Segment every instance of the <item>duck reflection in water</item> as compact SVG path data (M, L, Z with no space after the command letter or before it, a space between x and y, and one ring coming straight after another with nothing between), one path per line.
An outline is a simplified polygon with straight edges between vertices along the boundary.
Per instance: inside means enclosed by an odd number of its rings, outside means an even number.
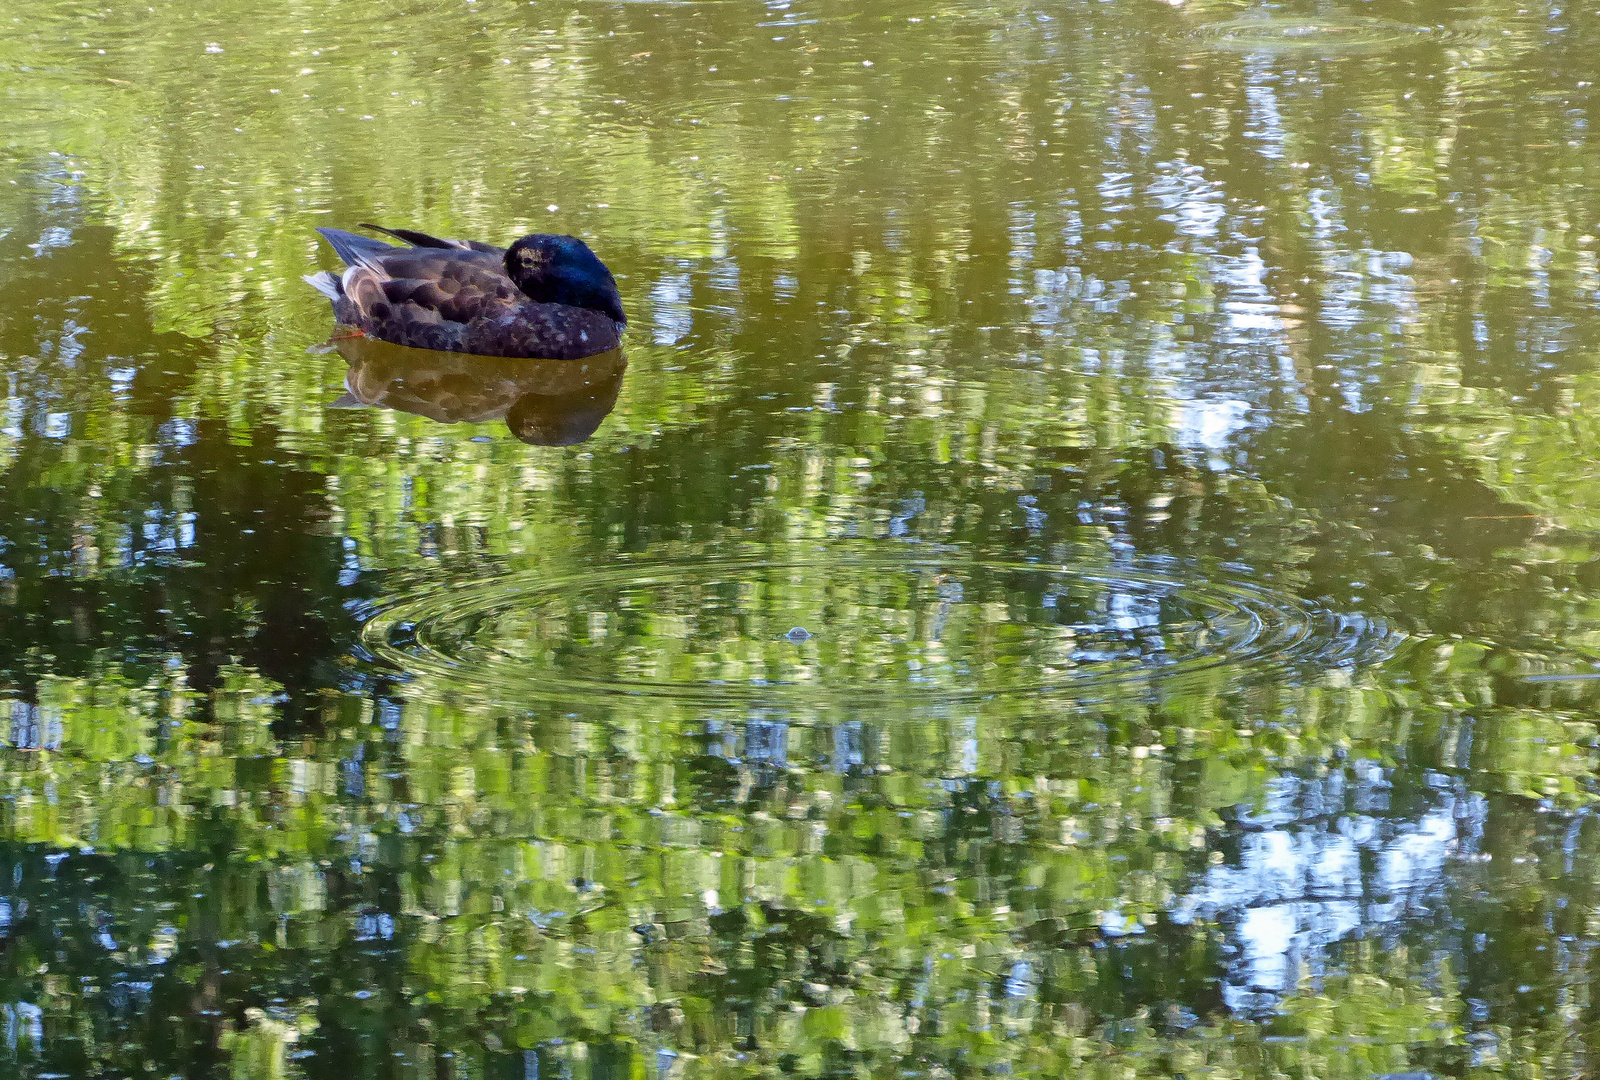
M349 365L345 380L347 392L332 403L332 407L382 407L423 416L441 423L482 423L504 419L513 437L531 445L568 446L588 440L615 406L626 364L620 348L578 360L512 359L402 347L366 337L337 338L333 344Z

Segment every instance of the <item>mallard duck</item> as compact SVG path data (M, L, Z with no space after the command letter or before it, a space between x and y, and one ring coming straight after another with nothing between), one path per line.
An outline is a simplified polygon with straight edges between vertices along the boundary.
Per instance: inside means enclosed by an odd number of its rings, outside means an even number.
M475 241L446 240L408 229L391 229L364 223L360 226L405 241L406 248L335 228L317 228L347 266L341 276L325 271L303 278L331 300L337 320L376 338L404 346L500 357L576 359L617 348L626 320L612 273L581 239L567 235L530 234L503 249Z
M365 336L337 339L333 344L349 365L345 378L347 392L331 404L337 408L376 406L423 416L441 423L484 423L503 418L514 437L534 445L568 446L583 442L592 435L615 405L626 364L620 350L574 360L533 360L475 356L402 347Z

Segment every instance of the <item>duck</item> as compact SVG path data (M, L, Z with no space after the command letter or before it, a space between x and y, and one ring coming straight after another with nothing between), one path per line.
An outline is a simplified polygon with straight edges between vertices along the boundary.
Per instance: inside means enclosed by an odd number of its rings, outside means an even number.
M504 422L513 438L537 446L571 446L588 440L615 407L627 363L619 349L575 360L540 360L480 356L399 346L366 335L341 337L331 344L348 365L344 380L346 392L330 403L331 408L377 407L419 415L442 424Z
M317 228L347 267L339 275L325 270L302 279L330 300L337 320L361 334L406 347L507 358L578 359L619 348L626 320L613 274L583 240L569 235L530 233L504 249L478 241L448 240L410 229L393 229L362 222L358 226L399 240L404 246L332 227Z

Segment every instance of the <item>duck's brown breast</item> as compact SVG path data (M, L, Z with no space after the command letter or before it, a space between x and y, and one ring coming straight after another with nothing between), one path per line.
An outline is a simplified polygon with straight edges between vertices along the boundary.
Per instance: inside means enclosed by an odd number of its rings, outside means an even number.
M578 359L617 348L620 343L619 326L602 312L562 305L527 302L517 306L514 311L494 318L478 319L469 324L463 339L463 350L482 355L550 359Z

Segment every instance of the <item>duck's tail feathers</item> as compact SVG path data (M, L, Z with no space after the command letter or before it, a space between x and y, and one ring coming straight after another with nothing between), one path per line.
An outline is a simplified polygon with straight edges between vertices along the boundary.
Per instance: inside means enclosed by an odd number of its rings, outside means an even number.
M440 238L414 230L402 229L392 229L370 223L358 223L359 227L382 233L396 238L416 247L453 249L460 250L470 246L460 241Z
M324 237L333 247L341 259L348 265L375 265L376 257L385 252L395 251L394 246L373 238L363 236L343 230L320 226L316 231Z
M317 273L303 276L304 281L332 301L337 301L341 295L339 280L336 276L326 270Z

